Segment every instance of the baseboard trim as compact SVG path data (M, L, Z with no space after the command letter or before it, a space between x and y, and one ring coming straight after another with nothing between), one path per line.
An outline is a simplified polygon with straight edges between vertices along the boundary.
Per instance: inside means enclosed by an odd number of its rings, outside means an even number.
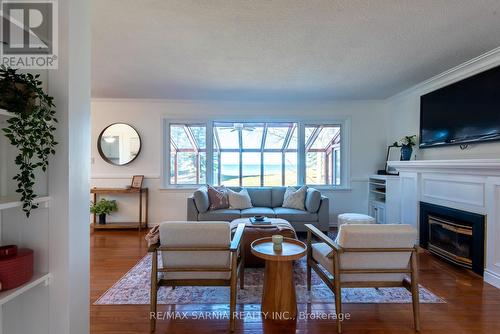
M485 269L484 274L484 281L500 289L500 275L498 275L498 274Z

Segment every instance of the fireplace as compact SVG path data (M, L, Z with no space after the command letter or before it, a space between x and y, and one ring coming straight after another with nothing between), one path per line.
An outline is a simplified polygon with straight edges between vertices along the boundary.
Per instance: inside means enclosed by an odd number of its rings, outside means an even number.
M484 231L485 217L482 215L427 203L421 201L420 206L420 245L428 250L432 253L452 263L472 270L479 275L483 275L484 267Z

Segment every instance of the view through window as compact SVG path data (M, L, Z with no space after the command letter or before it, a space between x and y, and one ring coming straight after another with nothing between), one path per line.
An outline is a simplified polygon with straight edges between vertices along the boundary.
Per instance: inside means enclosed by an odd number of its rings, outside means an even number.
M214 184L232 186L262 186L297 185L297 123L240 123L218 122L213 125L214 137Z
M306 124L301 127L295 122L213 122L207 130L207 124L169 124L170 142L170 185L188 185L205 184L209 178L214 185L239 186L270 186L295 185L303 183L314 185L333 185L337 186L341 184L341 154L341 125L317 124ZM207 131L212 131L213 145L207 144ZM207 170L207 154L212 157L212 170ZM299 156L303 157L304 170L299 170ZM304 147L300 153L298 144L302 134Z
M206 125L202 124L170 124L170 184L201 184L206 183Z
M306 173L306 184L317 185L340 185L340 127L333 125L306 125L305 130Z

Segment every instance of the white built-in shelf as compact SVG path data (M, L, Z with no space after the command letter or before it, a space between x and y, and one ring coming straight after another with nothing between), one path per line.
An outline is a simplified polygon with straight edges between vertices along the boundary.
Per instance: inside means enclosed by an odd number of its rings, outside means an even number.
M12 300L27 291L42 284L47 286L50 282L51 274L49 273L35 273L31 280L17 288L12 289L4 291L0 291L0 306Z
M374 190L370 190L370 192L382 195L386 195L386 193L381 191Z
M386 186L385 181L384 183L380 182L371 181L370 179L370 185L372 185L384 187Z
M22 207L23 203L21 201L20 202L18 197L10 196L0 196L0 210L3 210L18 207ZM51 200L49 196L41 196L36 198L35 198L34 202L42 204L47 203Z
M3 109L0 109L0 118L6 118L14 116L14 114Z

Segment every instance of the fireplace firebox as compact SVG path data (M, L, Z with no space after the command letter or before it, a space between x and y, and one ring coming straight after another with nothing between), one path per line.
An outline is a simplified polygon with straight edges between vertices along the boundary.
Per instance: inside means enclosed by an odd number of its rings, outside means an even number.
M421 201L420 206L420 245L436 255L452 263L472 270L479 275L483 275L484 267L484 231L485 217L482 215L427 203Z

